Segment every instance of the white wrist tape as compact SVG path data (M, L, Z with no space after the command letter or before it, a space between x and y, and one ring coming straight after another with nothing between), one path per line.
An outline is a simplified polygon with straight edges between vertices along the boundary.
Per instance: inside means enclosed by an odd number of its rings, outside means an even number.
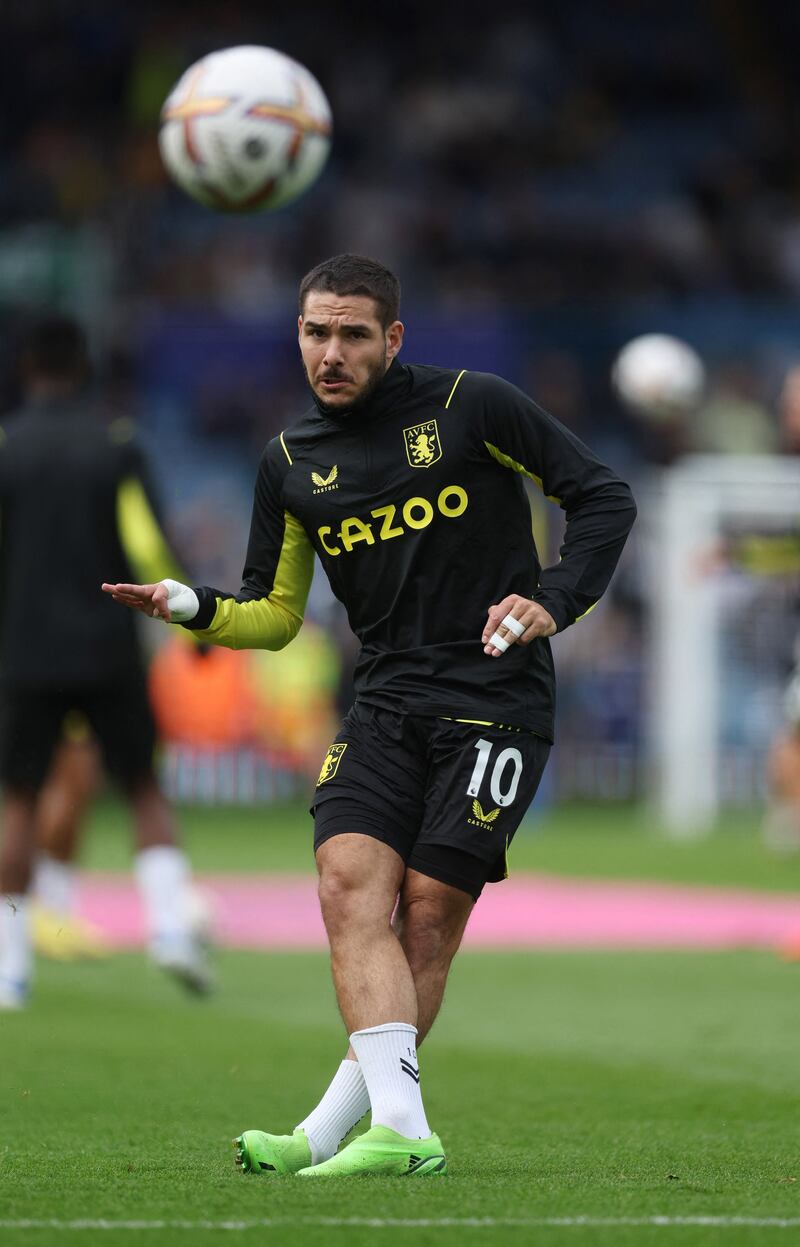
M518 638L522 636L527 628L511 614L507 614L502 621L502 625L504 626Z
M199 600L197 594L192 588L170 578L159 581L167 588L168 594L167 605L171 615L171 621L177 623L190 622L199 612Z
M509 641L501 636L495 631L489 639L489 644L503 652L507 651L510 645Z

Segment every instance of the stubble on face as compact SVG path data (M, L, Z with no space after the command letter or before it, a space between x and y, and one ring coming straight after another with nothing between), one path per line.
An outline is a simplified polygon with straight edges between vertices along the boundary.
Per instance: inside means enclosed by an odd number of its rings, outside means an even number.
M348 403L344 405L325 400L314 385L304 360L301 359L306 381L318 407L324 414L335 415L339 414L343 415L352 413L367 406L384 377L388 366L388 362L385 356L369 367L367 378ZM321 379L336 380L345 376L345 370L329 369Z

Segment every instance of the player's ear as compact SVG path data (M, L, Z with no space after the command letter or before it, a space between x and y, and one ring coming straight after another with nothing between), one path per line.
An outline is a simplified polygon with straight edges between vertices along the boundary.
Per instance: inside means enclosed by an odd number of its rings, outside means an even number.
M300 338L302 334L303 317L300 314L298 317L298 338Z
M398 354L402 346L404 333L404 325L398 320L391 323L386 331L386 349L387 357L390 361Z

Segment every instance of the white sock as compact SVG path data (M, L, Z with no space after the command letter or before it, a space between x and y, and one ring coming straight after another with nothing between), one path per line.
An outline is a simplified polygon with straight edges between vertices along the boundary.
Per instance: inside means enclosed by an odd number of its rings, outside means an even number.
M27 985L30 979L32 970L32 953L29 929L28 898L22 894L4 895L0 896L0 979L15 985Z
M159 845L140 851L135 859L135 872L145 907L148 931L151 945L190 940L191 932L189 898L190 868L184 853L174 845Z
M59 860L46 853L39 853L36 860L34 870L33 892L36 898L43 907L62 917L72 917L75 912L76 886L75 877L76 873L71 864Z
M383 1125L410 1139L428 1138L431 1134L424 1110L419 1083L419 1069L416 1051L416 1028L409 1024L396 1022L358 1031L350 1035L350 1041L362 1070L372 1108L372 1125Z
M310 1145L312 1156L312 1166L318 1164L335 1154L341 1141L370 1108L370 1101L364 1076L357 1060L344 1059L317 1107L295 1128L304 1130Z

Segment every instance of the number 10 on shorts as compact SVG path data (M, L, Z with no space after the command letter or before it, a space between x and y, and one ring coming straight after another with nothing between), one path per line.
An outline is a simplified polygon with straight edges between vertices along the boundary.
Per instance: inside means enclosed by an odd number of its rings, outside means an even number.
M499 806L509 806L516 796L523 767L522 755L519 749L512 747L507 747L500 752L494 762L489 783L492 800ZM494 746L492 742L480 738L475 745L478 755L467 789L467 796L477 797L484 780ZM503 789L509 767L513 768L508 786Z

